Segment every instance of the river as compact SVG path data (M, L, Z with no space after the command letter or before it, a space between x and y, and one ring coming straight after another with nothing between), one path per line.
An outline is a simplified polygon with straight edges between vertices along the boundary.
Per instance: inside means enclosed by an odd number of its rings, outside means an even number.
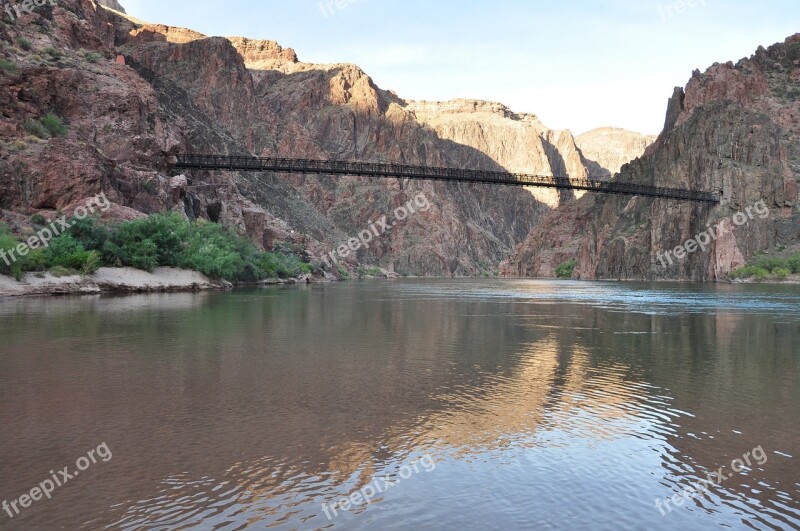
M800 527L800 289L795 286L608 283L486 279L369 281L211 293L0 300L0 500L17 503L0 512L1 529L339 529L677 529ZM37 485L49 495L23 500Z

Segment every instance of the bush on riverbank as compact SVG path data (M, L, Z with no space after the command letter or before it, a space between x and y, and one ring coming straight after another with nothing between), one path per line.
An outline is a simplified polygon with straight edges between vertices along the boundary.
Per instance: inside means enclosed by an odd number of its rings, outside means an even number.
M7 275L15 277L18 281L22 278L23 270L23 263L11 262L9 259L9 264L2 258L0 258L0 274ZM11 250L16 248L19 243L10 233L5 225L0 222L0 250L6 253ZM0 256L6 256L1 254L0 254Z
M558 279L571 279L573 275L576 264L576 259L572 259L558 265L555 272Z
M800 253L785 259L774 257L763 257L730 273L729 276L732 279L740 279L753 278L758 281L764 280L768 278L773 278L777 280L785 280L791 274L800 274Z
M69 231L52 240L47 248L33 250L25 257L14 263L7 273L0 269L3 274L12 274L19 279L22 271L38 271L54 267L60 267L76 270L86 274L96 271L99 266L117 267L126 266L149 271L159 267L177 267L198 271L213 279L248 282L272 278L288 278L310 273L313 268L294 254L262 252L249 240L220 225L203 221L191 222L176 214L156 214L145 218L122 223L108 228L98 225L91 219L77 221ZM20 243L9 234L0 232L0 248L13 248Z

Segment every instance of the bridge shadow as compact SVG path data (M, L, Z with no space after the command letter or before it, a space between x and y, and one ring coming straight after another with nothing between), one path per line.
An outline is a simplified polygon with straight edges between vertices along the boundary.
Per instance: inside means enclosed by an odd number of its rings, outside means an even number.
M579 176L570 175L566 166L566 162L557 147L542 135L541 140L553 175L564 176L575 178ZM559 205L562 205L577 198L575 191L567 189L558 189Z

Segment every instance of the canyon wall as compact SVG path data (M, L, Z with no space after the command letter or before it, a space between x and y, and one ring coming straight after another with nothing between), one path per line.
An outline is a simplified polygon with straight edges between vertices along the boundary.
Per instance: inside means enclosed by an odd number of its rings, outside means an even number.
M646 149L656 140L657 136L639 134L619 128L604 127L591 130L576 137L575 142L583 155L589 171L589 178L600 180L608 180L621 169L623 165L643 155Z
M639 197L594 195L563 206L548 216L500 267L505 276L553 276L558 264L571 259L577 259L575 277L587 279L663 279L718 280L761 252L776 252L800 248L800 217L797 207L800 153L800 33L736 63L715 64L704 73L695 71L685 89L676 88L668 106L664 130L642 157L624 166L615 178L620 181L718 192L722 198L719 206ZM666 253L722 222L726 231L715 231L712 243L679 259ZM769 210L769 216L749 215L746 223L733 216L761 203Z
M232 226L264 248L291 250L318 264L327 253L386 215L423 193L432 207L395 224L391 230L341 263L350 271L360 264L377 265L400 274L449 276L495 274L499 263L557 206L571 203L574 194L483 185L346 177L195 172L177 176L168 163L176 152L191 152L392 162L586 177L595 164L608 164L610 159L586 160L568 131L551 131L531 115L516 114L499 104L467 100L448 102L411 102L376 86L367 74L352 64L317 65L301 62L294 51L271 41L206 36L187 29L144 23L126 16L117 2L101 2L116 10L112 12L89 0L60 0L56 6L46 5L12 23L0 26L3 65L0 78L0 219L21 236L31 233L31 217L38 214L50 218L103 190L115 203L108 220L130 219L157 212L171 211ZM53 136L37 132L36 121L50 112L62 118L69 131Z

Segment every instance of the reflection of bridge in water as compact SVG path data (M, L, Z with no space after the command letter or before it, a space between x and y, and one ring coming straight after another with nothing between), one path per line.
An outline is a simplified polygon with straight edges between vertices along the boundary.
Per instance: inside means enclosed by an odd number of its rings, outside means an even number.
M719 203L719 196L711 192L661 187L630 183L504 172L407 165L403 164L275 158L244 156L179 154L173 167L181 169L216 170L337 175L343 175L478 183L504 185L542 187L579 190L616 194L664 198L707 203Z

